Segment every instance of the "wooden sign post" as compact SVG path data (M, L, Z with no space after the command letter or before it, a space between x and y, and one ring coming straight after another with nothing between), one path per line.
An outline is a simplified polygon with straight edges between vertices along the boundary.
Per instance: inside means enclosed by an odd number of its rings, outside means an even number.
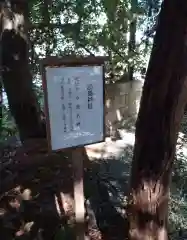
M45 102L45 108L47 127L47 134L49 151L61 151L68 148L72 148L72 163L74 175L74 190L75 214L77 225L77 240L81 240L85 239L84 226L84 202L83 179L83 146L104 141L105 124L104 123L104 61L108 58L104 57L87 57L83 58L79 57L74 58L68 57L61 58L53 57L48 57L42 61L42 73Z
M84 225L85 225L84 220L85 216L84 201L84 195L83 176L83 158L81 148L78 148L74 150L73 149L72 154L73 171L74 179L74 198L75 212L76 226L77 240L85 240L85 236Z

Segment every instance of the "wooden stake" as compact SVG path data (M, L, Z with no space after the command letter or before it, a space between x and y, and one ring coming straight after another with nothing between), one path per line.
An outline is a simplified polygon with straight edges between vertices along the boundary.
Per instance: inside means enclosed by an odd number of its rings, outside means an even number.
M85 217L84 198L83 179L83 159L82 148L77 148L72 150L72 163L74 178L74 203L76 226L76 240L85 240Z

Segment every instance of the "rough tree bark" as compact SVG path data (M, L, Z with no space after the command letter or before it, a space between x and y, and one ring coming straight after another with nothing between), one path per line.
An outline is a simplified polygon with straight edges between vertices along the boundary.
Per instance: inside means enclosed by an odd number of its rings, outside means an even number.
M129 228L129 239L138 240L164 240L168 239L167 232L167 217L169 193L169 187L177 137L180 123L183 113L187 98L187 5L187 1L179 0L165 0L162 5L158 24L151 56L143 89L141 104L136 126L136 135L133 160L132 164L128 210Z
M13 0L9 1L0 1L0 7L1 47L2 51L1 55L2 69L2 78L5 90L6 91L10 108L12 114L15 119L20 135L22 141L32 138L36 138L45 137L45 129L42 124L40 116L40 111L37 102L35 94L33 90L32 82L32 78L29 67L28 58L28 42L26 24L27 26L28 6L28 1L24 0Z

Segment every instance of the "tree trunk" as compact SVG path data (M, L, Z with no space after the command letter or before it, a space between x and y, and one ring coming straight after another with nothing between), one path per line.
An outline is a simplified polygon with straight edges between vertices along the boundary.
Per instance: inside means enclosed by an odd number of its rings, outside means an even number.
M187 32L187 2L182 0L164 0L162 6L151 56L144 85L140 108L136 126L136 134L133 161L132 163L129 200L128 208L129 230L129 239L138 240L164 240L168 239L167 232L167 217L169 193L169 188L178 132L185 105L187 98Z
M53 37L53 32L51 28L50 27L50 15L49 8L52 7L50 3L52 1L46 0L44 0L42 10L43 21L46 25L47 27L45 29L46 43L46 47L45 52L46 50L46 56L48 56L52 53L50 47L51 43L51 39L55 39L54 35Z
M149 34L151 26L150 25L150 18L152 17L153 7L153 0L149 1L151 0L148 0L146 6L147 4L148 12L147 17L148 17L147 32L145 43L145 48L144 53L145 57L148 53L149 41L150 36L149 35Z
M10 110L12 114L15 119L20 135L22 141L26 140L30 138L36 138L45 137L45 130L42 124L39 107L37 103L36 97L34 91L33 92L32 78L29 67L28 58L28 43L26 26L28 10L28 1L24 0L19 0L15 1L1 1L1 10L0 8L1 16L1 45L2 53L1 58L3 71L2 72L2 77L5 90L7 94Z
M136 13L138 4L137 0L131 0L131 14L133 19L131 20L129 30L130 35L129 38L129 42L128 47L129 57L131 58L133 57L134 59L134 55L136 46L136 34L137 22L137 18ZM134 76L134 65L131 63L129 63L128 69L129 81L132 81Z

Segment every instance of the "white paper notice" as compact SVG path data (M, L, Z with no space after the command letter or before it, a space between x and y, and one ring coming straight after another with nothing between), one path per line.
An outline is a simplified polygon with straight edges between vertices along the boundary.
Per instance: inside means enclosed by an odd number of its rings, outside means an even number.
M52 150L55 150L98 142L102 141L104 136L104 128L103 124L104 120L104 107L103 96L104 92L103 85L103 66L81 66L79 67L46 67L46 77L47 91L49 115L51 142Z

